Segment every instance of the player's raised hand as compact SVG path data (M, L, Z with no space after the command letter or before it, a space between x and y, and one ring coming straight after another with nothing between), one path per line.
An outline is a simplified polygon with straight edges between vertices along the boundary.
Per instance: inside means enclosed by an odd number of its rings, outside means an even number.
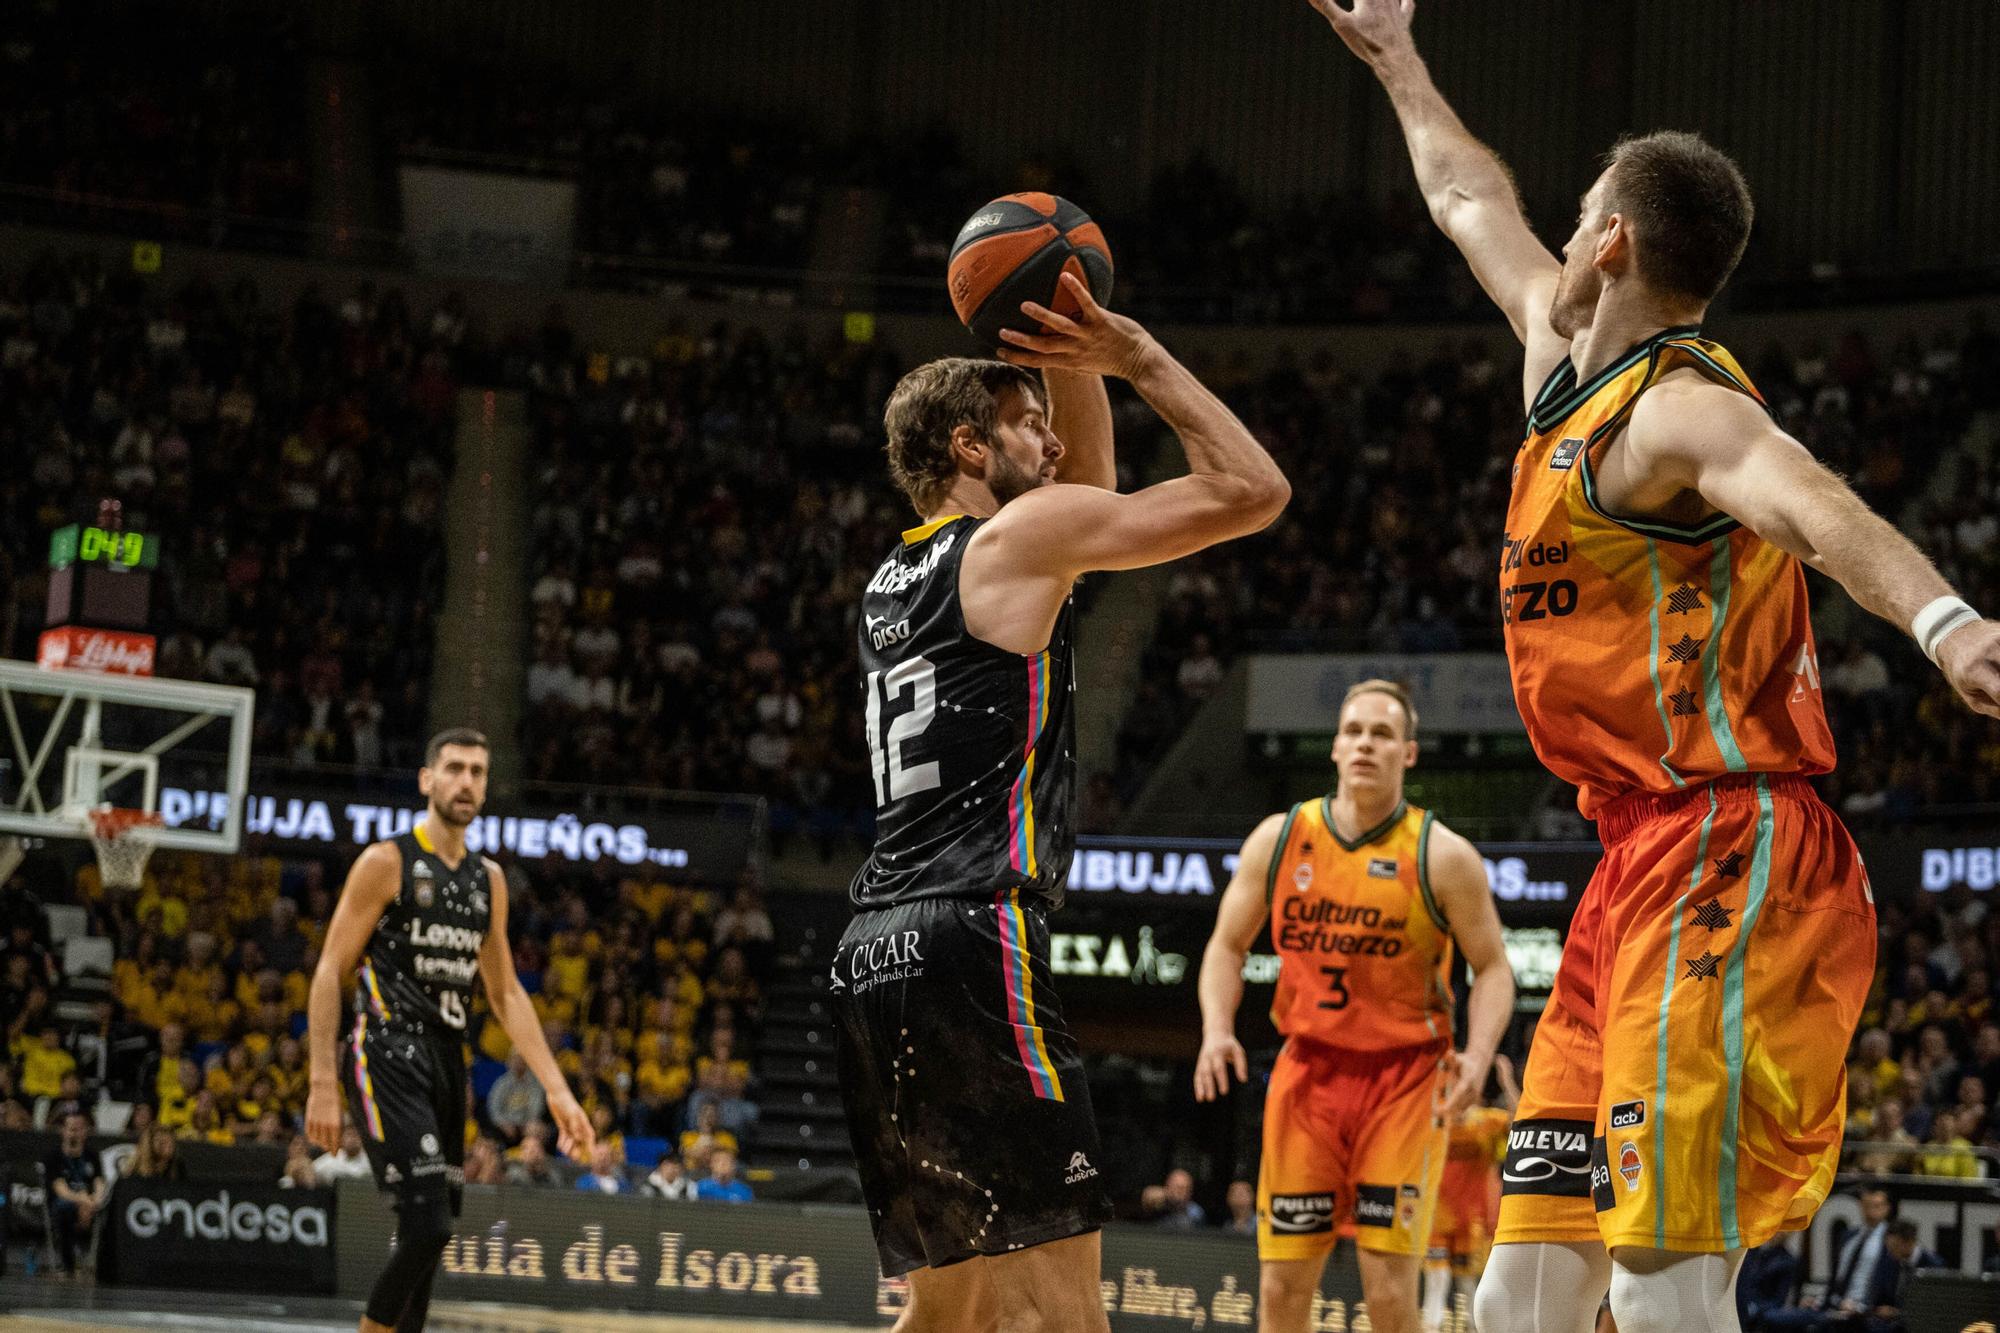
M565 1086L551 1093L548 1099L548 1109L557 1129L559 1149L563 1155L575 1161L587 1161L594 1148L594 1131L589 1117L583 1110L573 1093Z
M1133 380L1155 344L1150 334L1133 319L1109 311L1095 301L1085 283L1072 273L1064 272L1058 280L1081 307L1074 317L1061 315L1035 302L1022 302L1021 310L1045 326L1042 335L1002 329L1001 338L1010 345L999 350L999 359L1018 366L1076 371Z
M310 1086L305 1111L305 1132L309 1142L328 1152L338 1151L342 1133L342 1112L341 1097L337 1087L330 1084L315 1083Z
M1351 5L1344 5L1338 0L1308 0L1312 7L1326 19L1350 50L1365 61L1372 61L1411 44L1410 30L1415 8L1414 0L1352 0Z
M1975 622L1952 632L1936 648L1937 660L1949 683L1969 707L1987 716L2000 717L2000 620L1987 619Z
M1247 1056L1240 1042L1231 1034L1214 1034L1205 1037L1195 1066L1194 1089L1197 1100L1203 1102L1218 1100L1230 1091L1230 1070L1234 1070L1237 1081L1248 1083Z

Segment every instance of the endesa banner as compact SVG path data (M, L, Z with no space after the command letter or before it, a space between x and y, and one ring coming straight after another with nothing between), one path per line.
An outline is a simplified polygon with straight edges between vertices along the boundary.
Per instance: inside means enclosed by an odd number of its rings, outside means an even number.
M286 1190L260 1183L198 1185L129 1178L115 1184L101 1242L100 1275L107 1282L133 1286L213 1289L281 1294L331 1294L335 1287L335 1194L327 1189Z
M786 1327L823 1323L887 1327L909 1301L907 1281L881 1277L864 1209L845 1206L673 1203L657 1199L476 1186L469 1188L456 1236L445 1251L435 1289L437 1299L760 1320ZM1113 1330L1124 1333L1256 1327L1258 1267L1253 1240L1223 1235L1179 1236L1114 1224L1104 1230L1100 1293ZM338 1240L339 1296L362 1299L390 1256L395 1219L382 1196L364 1181L342 1185ZM1323 1333L1362 1328L1358 1273L1345 1250L1329 1263L1308 1327Z
M627 814L542 806L516 812L484 814L467 826L467 844L475 852L508 853L532 862L551 856L574 862L656 867L685 872L689 878L718 882L732 881L750 860L757 829L750 804L721 797L711 804L690 802L680 809ZM245 800L244 833L293 848L357 852L368 844L406 833L423 813L422 798L415 793L352 790L257 783ZM221 828L227 811L227 793L163 785L158 792L158 810L167 827Z

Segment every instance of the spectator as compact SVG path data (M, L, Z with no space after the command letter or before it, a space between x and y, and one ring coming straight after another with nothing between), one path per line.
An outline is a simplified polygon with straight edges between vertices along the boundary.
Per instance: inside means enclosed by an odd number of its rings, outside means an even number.
M1798 1307L1768 1310L1764 1317L1764 1328L1818 1330L1868 1311L1870 1294L1879 1290L1878 1270L1894 1261L1886 1246L1894 1207L1887 1190L1870 1186L1861 1192L1862 1224L1848 1233L1837 1254L1831 1279L1823 1296L1802 1301Z
M1193 1198L1194 1181L1190 1172L1177 1168L1168 1173L1163 1185L1164 1196L1161 1214L1155 1219L1157 1225L1170 1230L1194 1230L1206 1225L1206 1213Z
M747 1183L736 1177L737 1158L734 1152L726 1148L717 1148L710 1157L708 1175L696 1184L696 1198L703 1201L717 1201L731 1203L750 1202L755 1196Z
M578 1177L574 1187L580 1190L610 1194L630 1193L630 1186L624 1175L623 1165L612 1145L600 1142L593 1146L589 1170Z
M1240 1179L1231 1182L1225 1199L1231 1215L1225 1225L1225 1230L1232 1234L1253 1237L1257 1234L1257 1224L1255 1188L1249 1181Z
M680 1201L693 1200L696 1196L696 1183L683 1169L680 1157L671 1151L660 1153L655 1169L647 1176L644 1187L646 1193L665 1199Z
M489 1122L497 1133L510 1144L518 1144L529 1127L543 1122L546 1114L546 1096L539 1082L528 1070L523 1057L516 1052L509 1055L505 1071L489 1090L486 1103Z
M109 1194L109 1184L97 1155L88 1150L89 1121L80 1113L67 1116L62 1123L59 1142L43 1162L49 1198L49 1216L60 1260L66 1273L76 1273L78 1243L87 1240Z
M527 1186L559 1187L562 1183L561 1175L546 1148L543 1131L537 1126L525 1134L517 1149L515 1159L507 1166L506 1183Z
M285 1163L278 1184L280 1188L315 1188L317 1183L315 1164L309 1145L302 1136L295 1136L289 1146Z
M1914 1150L1917 1141L1904 1126L1903 1104L1897 1097L1887 1097L1875 1108L1872 1125L1865 1138L1870 1141ZM1872 1174L1904 1174L1909 1172L1914 1153L1884 1147L1863 1152L1856 1159L1856 1169Z
M480 1134L469 1147L463 1169L465 1183L469 1185L497 1185L505 1183L505 1169L498 1142L487 1135Z
M1790 1234L1780 1233L1746 1254L1738 1276L1735 1295L1740 1324L1745 1331L1765 1327L1761 1321L1770 1313L1788 1308L1796 1285L1798 1261L1789 1248Z
M314 1160L314 1174L316 1182L321 1185L332 1185L343 1179L362 1180L370 1178L372 1173L357 1126L350 1117L343 1120L341 1140L337 1151L323 1154Z
M171 1130L155 1122L140 1135L131 1170L135 1177L173 1182L183 1181L186 1176L185 1162L179 1158L177 1141Z
M694 1126L681 1134L680 1147L682 1158L691 1163L704 1161L718 1148L734 1153L739 1147L737 1136L721 1127L720 1106L715 1102L706 1102L697 1109Z
M719 950L731 945L742 947L748 954L772 943L775 934L772 920L752 885L746 883L738 886L728 907L716 915L712 936L715 947Z
M31 1098L56 1098L62 1096L64 1078L75 1074L76 1064L74 1056L62 1046L60 1030L52 1021L42 1025L36 1041L20 1052L22 1071L19 1086L20 1093Z
M1970 1179L1980 1176L1978 1159L1972 1153L1972 1143L1961 1133L1962 1113L1948 1106L1935 1112L1931 1133L1926 1140L1925 1150L1919 1154L1919 1173L1928 1176Z

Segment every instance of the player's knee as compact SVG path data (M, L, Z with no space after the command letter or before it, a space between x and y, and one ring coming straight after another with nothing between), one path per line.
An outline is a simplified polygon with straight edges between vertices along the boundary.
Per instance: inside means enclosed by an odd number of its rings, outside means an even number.
M1290 1309L1302 1303L1309 1303L1317 1287L1316 1265L1306 1262L1264 1262L1261 1267L1260 1278L1261 1298L1264 1305Z
M411 1263L427 1270L442 1254L453 1235L453 1224L446 1196L442 1192L426 1191L419 1194L405 1195L398 1203L397 1247L399 1255L407 1248Z

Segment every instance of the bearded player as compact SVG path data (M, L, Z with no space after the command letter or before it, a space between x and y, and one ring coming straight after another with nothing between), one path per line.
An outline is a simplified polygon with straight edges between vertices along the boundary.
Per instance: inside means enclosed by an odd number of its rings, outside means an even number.
M1049 333L1008 337L1007 362L943 359L909 372L884 410L890 469L921 520L886 557L864 592L857 626L878 814L876 843L849 891L857 912L836 950L832 976L843 1098L883 1273L911 1275L912 1301L896 1327L968 1333L996 1330L1104 1331L1098 1232L1109 1211L1082 1063L1053 991L1046 913L1060 906L1075 842L1073 584L1086 571L1154 565L1266 527L1290 495L1280 471L1239 421L1133 321L1101 309L1081 282L1063 277L1081 311L1073 320L1026 303ZM1182 440L1191 473L1124 496L1116 492L1104 375L1124 377Z
M1574 918L1558 979L1528 1057L1491 1262L1475 1303L1481 1333L1583 1333L1606 1286L1623 1333L1738 1328L1730 1287L1747 1248L1808 1224L1832 1184L1844 1118L1844 1055L1873 973L1873 900L1851 837L1806 781L1833 766L1802 571L1807 565L1836 580L1866 609L1907 630L1970 707L2000 716L2000 627L1962 602L1921 552L1776 425L1738 363L1699 328L1749 237L1753 203L1735 162L1694 134L1666 132L1621 141L1588 191L1560 263L1531 233L1506 168L1465 129L1433 85L1410 37L1413 0L1310 0L1390 94L1428 207L1525 346L1526 439L1517 455L1501 560L1501 604L1516 701L1542 763L1574 785L1607 850Z
M310 1085L305 1125L309 1140L332 1152L341 1140L343 1092L379 1187L393 1194L398 1219L395 1250L368 1296L360 1333L418 1333L425 1325L435 1271L462 1203L467 1091L465 1028L472 982L483 979L489 1007L541 1083L565 1154L587 1159L593 1138L591 1126L550 1053L539 1021L515 971L507 936L508 888L499 865L467 850L464 831L485 804L490 749L483 734L452 728L431 739L417 780L428 802L425 817L410 833L366 847L351 869L332 918L309 994ZM341 987L356 976L354 1023L339 1034Z
M1267 921L1281 967L1271 1017L1285 1038L1265 1101L1258 1201L1262 1333L1302 1333L1310 1327L1314 1294L1342 1222L1352 1218L1369 1318L1378 1333L1419 1333L1418 1283L1447 1159L1447 1127L1476 1100L1513 1007L1514 986L1483 861L1471 844L1404 799L1404 774L1417 761L1416 709L1401 685L1370 679L1352 686L1343 703L1332 754L1338 773L1337 791L1264 820L1245 842L1204 957L1198 982L1204 1035L1194 1077L1197 1100L1214 1100L1249 1071L1235 1028L1248 952ZM1465 1049L1452 1054L1453 940L1473 971Z

